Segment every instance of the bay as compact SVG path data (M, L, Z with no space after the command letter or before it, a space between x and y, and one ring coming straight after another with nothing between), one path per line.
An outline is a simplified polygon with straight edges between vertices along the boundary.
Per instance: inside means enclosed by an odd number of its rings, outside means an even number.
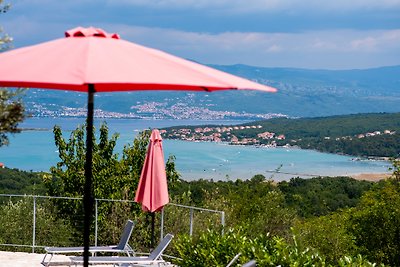
M291 148L260 148L248 146L232 146L222 143L200 142L193 142L174 140L163 140L165 159L170 155L175 155L177 169L185 180L203 179L224 180L249 179L258 173L277 181L287 180L295 176L303 177L351 175L363 173L383 173L388 172L389 162L364 160L354 161L352 157ZM0 161L8 167L36 171L47 171L58 162L58 152L54 142L52 129L55 124L61 126L64 132L64 138L68 138L71 131L84 122L84 118L67 119L63 118L31 118L24 122L20 127L34 129L10 136L10 145L0 148ZM197 121L181 120L141 120L119 119L106 119L111 133L117 132L121 135L117 143L116 152L120 153L124 145L131 144L139 131L150 128L159 128L177 125L199 125L210 124L229 125L247 122L245 121ZM98 127L103 120L97 118L94 123Z

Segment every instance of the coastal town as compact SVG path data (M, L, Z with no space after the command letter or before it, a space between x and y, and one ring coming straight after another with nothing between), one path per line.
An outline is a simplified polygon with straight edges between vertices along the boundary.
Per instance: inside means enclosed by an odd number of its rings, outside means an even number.
M286 140L285 134L277 133L263 129L262 125L258 124L256 125L221 126L192 127L178 128L172 127L167 129L163 129L160 131L163 137L169 139L177 139L186 141L203 142L224 142L233 145L249 145L263 147L275 147L279 146L290 147L297 147L296 143L302 139L296 139ZM332 138L336 141L345 140L361 139L378 136L387 135L395 135L397 131L387 130L362 133L352 136L347 136ZM326 136L323 140L331 140L331 137Z
M276 147L277 143L276 140L285 140L285 135L267 131L258 133L256 137L245 137L239 132L245 130L259 130L263 128L261 125L241 125L239 126L229 126L207 127L185 128L172 128L168 130L164 129L160 131L164 138L173 139L178 139L188 141L198 141L221 142L225 142L232 145L254 145L270 147Z
M267 113L263 114L244 112L237 112L225 110L212 110L207 107L194 106L183 103L177 103L167 107L166 103L153 101L151 102L146 102L132 106L131 108L131 112L113 112L98 108L94 109L94 117L99 118L130 119L148 119L159 120L164 119L187 120L213 120L234 119L238 120L243 119L255 119L253 120L267 119L281 117L287 117L287 115L276 113ZM68 118L77 117L85 117L87 112L86 108L76 108L65 106L40 104L35 102L28 105L28 112L35 117L64 117Z

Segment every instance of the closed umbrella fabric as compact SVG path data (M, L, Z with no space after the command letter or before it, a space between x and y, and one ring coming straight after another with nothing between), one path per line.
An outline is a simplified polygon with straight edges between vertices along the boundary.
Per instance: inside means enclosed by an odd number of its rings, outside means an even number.
M150 141L141 174L139 183L135 197L135 201L142 204L142 208L144 211L155 212L161 210L169 201L167 182L162 144L162 139L158 129L154 129L150 137Z

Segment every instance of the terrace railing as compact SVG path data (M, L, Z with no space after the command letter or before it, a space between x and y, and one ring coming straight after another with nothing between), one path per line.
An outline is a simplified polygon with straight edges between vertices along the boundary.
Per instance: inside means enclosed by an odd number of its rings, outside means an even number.
M82 198L61 197L30 195L0 194L0 247L18 247L33 251L42 249L46 246L69 246L78 244L82 241L78 229L83 228L83 212L71 218L57 220L57 225L51 225L54 221L55 214L54 212L56 204L61 201L68 204L63 206L77 206L81 204ZM225 213L222 211L207 209L191 206L169 203L163 209L157 220L159 227L159 233L161 238L166 233L180 234L181 233L192 235L197 231L198 233L203 229L214 228L220 230L222 235L225 224ZM110 232L118 237L127 218L136 220L125 212L124 205L135 205L134 201L103 199L95 199L95 212L93 240L94 245L98 245L99 237L103 237L110 234L109 229L102 229L99 223L100 210L106 206L111 209L113 213L111 217L116 219L116 224L111 223L115 229ZM139 228L148 223L147 221L143 219L135 223ZM131 239L135 238L135 234L133 234Z

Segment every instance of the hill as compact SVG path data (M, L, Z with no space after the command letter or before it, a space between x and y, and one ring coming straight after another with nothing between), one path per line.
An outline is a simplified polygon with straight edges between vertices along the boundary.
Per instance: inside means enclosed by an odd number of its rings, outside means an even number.
M327 117L305 118L292 119L284 118L279 118L261 121L250 122L245 124L228 126L209 125L205 126L189 126L171 127L164 129L163 134L165 138L189 140L194 141L198 140L205 141L223 141L235 145L292 146L296 146L306 149L315 149L324 152L337 153L365 157L400 157L400 113L373 113L371 114L364 114L342 115Z
M314 117L347 114L381 112L400 112L400 66L395 66L361 70L316 70L281 68L266 68L243 65L224 66L214 65L212 67L262 83L276 87L279 91L275 94L270 94L253 91L228 91L211 93L173 92L143 92L105 93L96 95L95 106L98 110L97 116L144 118L179 119L246 119L269 118L276 116L303 117ZM83 116L87 98L84 94L52 90L28 90L24 98L30 111L35 115L42 116Z

